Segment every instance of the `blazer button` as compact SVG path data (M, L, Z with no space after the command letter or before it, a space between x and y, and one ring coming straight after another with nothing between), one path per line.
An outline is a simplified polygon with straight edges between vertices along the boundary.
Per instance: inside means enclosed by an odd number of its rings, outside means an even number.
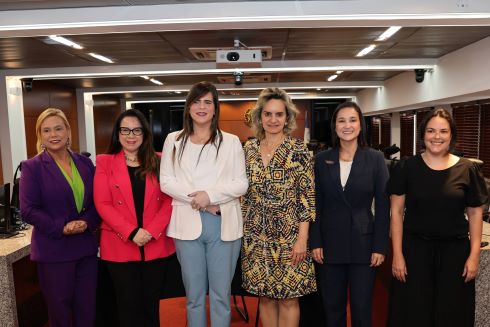
M157 201L160 201L160 199L161 198L157 197Z
M116 189L117 188L119 188L121 187L117 184L115 184Z
M119 200L118 203L120 205L122 205L122 201Z
M85 212L86 210L86 208L82 208L82 210L80 211Z

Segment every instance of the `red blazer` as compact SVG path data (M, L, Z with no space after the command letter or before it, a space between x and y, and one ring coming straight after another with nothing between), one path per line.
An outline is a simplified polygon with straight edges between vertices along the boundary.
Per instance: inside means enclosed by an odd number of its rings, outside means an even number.
M96 168L94 182L94 202L102 221L101 226L100 255L102 259L116 262L141 261L141 256L138 246L128 238L132 231L138 227L130 179L123 152L116 154L110 154L98 155L96 159ZM166 236L166 230L171 214L171 198L160 191L159 184L155 176L146 176L143 218L143 226L154 238L144 246L146 261L169 256L175 252L175 247L172 239Z

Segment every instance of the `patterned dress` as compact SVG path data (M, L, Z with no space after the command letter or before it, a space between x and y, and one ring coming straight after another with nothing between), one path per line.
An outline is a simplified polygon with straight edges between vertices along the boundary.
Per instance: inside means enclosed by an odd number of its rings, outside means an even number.
M297 238L300 222L308 222L314 220L315 214L315 201L313 167L312 159L307 149L300 140L287 137L275 152L268 166L264 168L260 152L258 140L251 140L245 145L246 167L249 184L249 188L242 201L242 208L245 221L242 254L243 288L253 294L278 299L295 298L316 291L316 283L313 263L309 250L305 260L295 267L291 265L292 248Z

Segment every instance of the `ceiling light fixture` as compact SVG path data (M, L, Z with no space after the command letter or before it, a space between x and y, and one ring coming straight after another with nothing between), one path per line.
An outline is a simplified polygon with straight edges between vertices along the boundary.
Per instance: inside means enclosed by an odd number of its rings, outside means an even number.
M163 83L157 80L152 78L153 79L150 79L151 82L158 85L163 85Z
M142 78L146 80L147 80L151 79L147 76L145 75L141 76L140 77Z
M49 38L54 41L64 45L70 47L77 49L82 49L84 48L80 45L64 37L56 35L50 35Z
M107 57L94 53L89 53L90 57L91 55L92 57L104 62L111 63L111 64L115 62L111 59Z
M388 39L401 29L401 26L391 26L380 35L375 41L385 41Z
M339 75L344 72L342 70L338 70L337 69L336 74Z
M329 76L327 80L330 82L334 80L339 76L335 74L333 75L330 76L330 78Z
M362 57L366 55L371 52L375 47L376 49L376 45L374 44L372 44L367 47L363 49L358 53L357 52L356 57Z

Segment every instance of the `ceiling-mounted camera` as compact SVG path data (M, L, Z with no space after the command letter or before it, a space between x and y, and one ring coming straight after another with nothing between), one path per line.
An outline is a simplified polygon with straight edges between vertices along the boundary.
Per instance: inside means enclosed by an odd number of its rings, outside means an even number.
M422 83L424 81L425 73L428 71L425 69L416 69L414 70L415 74L415 79L417 83Z
M243 81L243 72L238 72L238 71L233 73L234 77L234 83L237 87L238 86L242 85Z

